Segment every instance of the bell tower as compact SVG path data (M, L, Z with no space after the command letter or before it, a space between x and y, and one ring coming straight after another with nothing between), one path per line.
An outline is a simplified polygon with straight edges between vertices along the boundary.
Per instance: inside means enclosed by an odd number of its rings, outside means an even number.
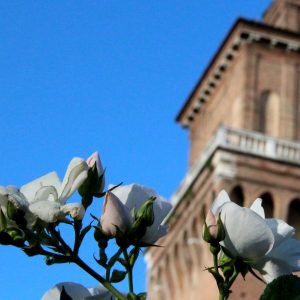
M202 241L201 235L204 215L219 191L225 188L232 200L248 208L257 197L262 198L266 216L283 219L296 228L297 235L300 239L300 48L300 0L274 0L264 15L263 22L256 22L238 18L207 68L188 97L177 117L177 122L189 132L190 145L189 165L187 173L172 197L174 208L166 220L170 228L169 234L159 242L165 247L149 249L146 254L148 269L149 296L151 300L208 299L217 299L215 283L209 274L203 270L212 264L207 244ZM258 299L264 286L258 280L247 274L246 283L241 279L237 282L230 300L248 299Z
M278 0L274 1L264 15L264 22L269 25L283 29L300 33L300 0Z

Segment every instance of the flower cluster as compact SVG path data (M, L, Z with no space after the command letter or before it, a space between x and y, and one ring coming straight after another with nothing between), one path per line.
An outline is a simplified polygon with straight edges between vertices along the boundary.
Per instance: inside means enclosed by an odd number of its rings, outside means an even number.
M68 166L62 182L56 172L51 172L32 181L19 188L14 186L0 187L0 245L12 245L22 249L28 256L41 255L45 256L47 265L58 263L75 263L92 276L105 288L88 289L78 284L68 282L59 284L45 294L43 299L87 299L125 299L143 300L147 298L145 293L135 294L133 289L132 272L135 263L139 255L141 247L152 246L161 237L167 233L167 226L160 224L172 208L171 204L153 190L137 184L109 186L107 191L104 191L105 183L105 173L100 160L99 154L95 152L86 160L79 158L73 158ZM79 257L79 250L85 236L93 228L95 229L94 236L98 246L99 258L94 257L99 266L105 270L105 277L96 272ZM102 217L91 215L94 219L85 228L83 221L87 210L93 202L94 197L99 198L104 197ZM68 245L62 235L62 231L58 228L62 222L74 228L74 245ZM129 283L129 292L127 296L117 290L112 284L124 280L127 275ZM115 240L118 247L117 252L109 257L106 251L110 240ZM77 191L81 197L81 201L72 203L66 201Z

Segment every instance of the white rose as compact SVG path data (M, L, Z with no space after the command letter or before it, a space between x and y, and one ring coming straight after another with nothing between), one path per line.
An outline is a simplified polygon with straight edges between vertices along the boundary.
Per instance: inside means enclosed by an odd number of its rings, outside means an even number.
M23 186L19 190L15 188L0 189L0 203L5 202L4 190L5 192L6 190L7 200L13 202L16 207L23 209L26 213L26 217L29 222L32 225L37 217L46 222L49 223L55 222L64 219L66 214L70 214L73 219L82 219L84 215L84 208L80 203L66 204L67 199L77 190L87 177L88 165L82 158L73 158L69 164L66 173L62 182L60 180L56 172L49 173Z
M167 232L167 226L161 224L173 206L169 202L158 194L153 190L144 186L137 184L131 184L129 185L119 186L111 192L118 197L128 208L130 211L133 207L136 212L141 206L146 201L151 197L156 197L153 208L154 210L154 222L151 226L147 228L146 233L142 239L143 242L150 244L154 244L160 237L164 236Z
M298 261L300 258L300 242L292 238L296 230L283 221L276 219L265 219L264 209L261 205L262 199L256 199L250 209L242 207L232 202L226 192L222 191L214 202L212 207L212 211L216 217L220 212L226 233L225 240L221 243L233 256L242 258L260 272L266 281L269 282L278 277L285 274L289 274L293 272L300 271L300 267Z

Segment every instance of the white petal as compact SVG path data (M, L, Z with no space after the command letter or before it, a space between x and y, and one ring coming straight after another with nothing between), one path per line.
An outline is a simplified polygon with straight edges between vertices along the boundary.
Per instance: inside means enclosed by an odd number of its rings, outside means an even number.
M19 189L17 187L10 185L6 187L7 191L12 194L17 193L19 193Z
M161 225L158 227L153 227L147 228L146 233L141 240L146 243L150 244L154 244L162 237L167 234L168 230L168 227L165 225Z
M65 214L69 214L73 219L78 220L82 220L84 216L85 212L84 206L79 203L69 203L71 204L67 204L61 207L61 211Z
M36 192L35 198L33 202L40 201L52 201L57 202L58 200L58 196L56 188L53 186L45 186L41 188Z
M101 162L100 157L98 152L94 152L86 161L89 167L92 168L96 162L96 164L97 172L99 177L103 174L104 170Z
M266 219L266 222L268 226L269 226L273 233L275 240L273 247L274 248L275 248L281 243L285 240L291 238L295 233L295 229L289 225L285 222L279 219Z
M53 186L58 190L59 190L61 183L58 176L56 172L52 172L38 178L31 182L21 187L20 191L28 200L29 202L33 202L39 189L44 186Z
M217 216L219 213L222 206L226 203L231 202L231 201L226 191L224 190L223 190L218 194L217 198L214 201L212 205L211 211L212 211L215 216Z
M245 259L255 261L265 255L272 247L274 243L274 237L272 231L266 223L264 219L248 208L243 208L232 202L223 204L221 211L221 218L225 227L226 232L226 236L224 241L224 245L233 255L237 255Z
M62 288L63 287L69 296L74 300L82 300L91 295L88 289L86 288L82 285L77 283L69 282L63 282L56 285L51 289L49 290L43 295L42 300L59 300Z
M264 258L255 265L253 267L259 271L262 275L266 282L269 283L280 276L293 273L292 272L292 268L283 261L273 258L275 259Z
M141 185L135 184L129 184L131 185L126 185L120 186L113 190L114 195L116 195L122 202L124 204L131 210L133 207L136 210L146 201L151 197L157 195L156 192ZM112 187L110 184L108 188Z
M85 300L112 300L116 299L107 289L102 286L94 288L90 288L88 289L92 296L85 298Z
M103 213L100 219L101 226L103 231L112 236L115 236L116 232L116 226L123 232L125 232L132 226L133 220L130 214L128 207L121 202L120 199L111 192L107 192L105 198L103 206Z
M281 242L278 246L273 248L267 255L267 258L274 258L283 261L288 265L290 266L293 272L300 271L299 261L300 257L300 243L298 240L292 239L285 239L285 240Z
M262 199L258 198L253 202L253 203L250 208L252 210L262 217L264 219L265 219L265 215L264 208L262 206Z
M134 208L136 212L143 204L145 202L151 197L157 197L154 203L155 225L153 226L157 226L161 223L172 208L171 203L161 196L157 194L154 190L138 184L131 184L127 185L121 186L113 190L113 194L117 196L121 201L123 203L130 209ZM109 189L113 186L109 185Z
M0 205L2 208L6 208L7 203L8 199L8 191L5 187L1 186L0 187Z
M63 218L64 216L63 212L61 211L61 207L60 203L51 201L40 201L32 203L29 206L29 210L35 215L45 222L48 223L52 223L57 221Z
M59 200L63 205L69 197L78 189L85 180L87 177L88 166L87 164L83 159L79 158L73 158L69 164L59 193Z
M22 209L22 210L26 211L27 209L29 204L27 200L24 196L23 194L18 191L17 193L11 194L8 195L8 200L12 202L16 208Z

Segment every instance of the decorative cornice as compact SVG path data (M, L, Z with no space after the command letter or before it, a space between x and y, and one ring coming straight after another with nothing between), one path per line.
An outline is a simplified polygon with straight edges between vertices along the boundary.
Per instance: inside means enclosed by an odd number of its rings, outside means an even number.
M220 127L213 138L211 139L206 148L199 156L195 163L189 170L176 191L171 198L173 208L163 223L167 223L181 201L207 165L207 161L213 156L217 149L222 149L237 153L260 157L269 160L291 164L300 167L300 143L271 137L272 136L267 136L261 133L239 129L235 129L223 127Z
M288 52L293 52L300 53L300 35L296 33L280 29L261 23L253 22L242 19L238 21L229 34L216 54L213 60L194 89L186 104L178 116L177 119L183 127L189 127L194 120L196 116L200 111L202 107L211 97L214 91L218 86L222 78L236 57L237 54L244 44L251 43L258 43L267 46L267 47L281 49ZM231 44L225 47L233 33L239 24L242 26L238 32L236 38L231 43ZM200 93L190 106L190 107L187 106L195 97L197 89L201 84L202 86ZM205 79L205 78L210 71L210 75Z

